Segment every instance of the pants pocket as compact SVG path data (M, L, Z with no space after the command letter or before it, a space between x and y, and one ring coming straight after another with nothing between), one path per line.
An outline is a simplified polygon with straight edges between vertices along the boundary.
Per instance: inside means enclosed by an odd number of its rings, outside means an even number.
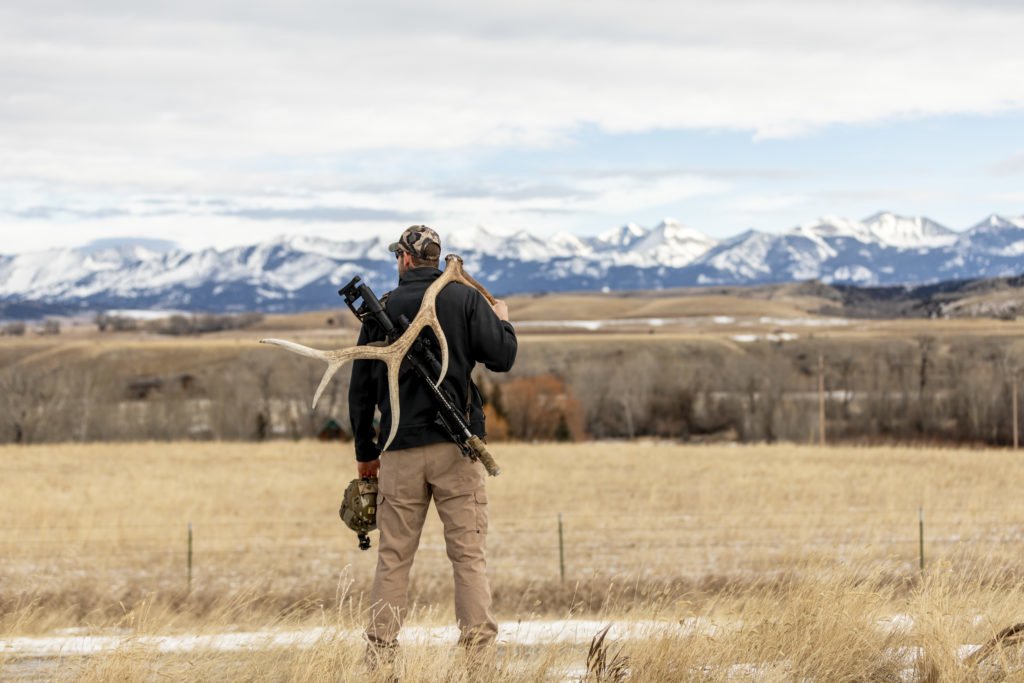
M478 534L486 534L488 529L488 520L487 497L486 489L481 487L473 493L476 524L476 530Z
M394 498L397 491L397 474L393 469L396 463L393 463L389 454L382 454L381 461L381 466L378 473L378 488L379 496L382 494L389 498ZM378 505L380 502L380 497L378 497Z

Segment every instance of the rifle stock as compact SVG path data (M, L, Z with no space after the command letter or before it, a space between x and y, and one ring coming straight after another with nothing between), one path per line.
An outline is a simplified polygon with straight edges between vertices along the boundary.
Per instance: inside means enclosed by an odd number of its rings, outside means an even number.
M478 436L474 435L468 441L469 447L473 450L477 457L484 466L490 476L498 476L502 471L490 453L482 439Z

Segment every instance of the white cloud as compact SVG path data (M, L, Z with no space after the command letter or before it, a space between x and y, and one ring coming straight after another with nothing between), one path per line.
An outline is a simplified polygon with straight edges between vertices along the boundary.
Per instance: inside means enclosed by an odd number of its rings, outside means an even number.
M616 132L682 127L747 129L763 136L787 134L825 124L949 112L987 112L1024 105L1024 53L1017 48L1022 10L1016 5L967 5L903 2L824 3L803 1L704 2L472 3L292 3L254 7L248 2L145 4L126 14L102 3L69 3L61 9L35 2L3 10L0 80L6 99L0 114L5 149L17 154L1 171L8 176L15 162L26 177L194 184L248 176L248 170L231 166L231 160L378 148L439 149L478 145L550 144L583 123Z
M737 198L729 203L729 207L732 211L745 214L770 214L788 211L807 204L808 198L802 195L786 194L776 194L774 195L745 195Z
M998 176L1002 176L1019 175L1024 174L1024 151L1001 160L990 167L990 172Z
M761 137L802 134L824 125L962 112L985 113L1024 106L1024 52L1018 48L1024 7L1015 3L944 3L883 0L843 3L814 0L592 2L343 2L320 0L287 3L193 0L139 3L26 0L0 8L0 209L68 201L102 206L104 196L120 207L141 195L227 197L249 207L280 195L309 194L295 203L425 213L451 221L544 222L543 213L569 212L576 216L621 213L727 190L726 180L693 174L641 181L626 176L562 179L567 195L444 197L433 178L396 190L346 190L360 181L345 162L380 157L378 178L396 180L402 154L417 150L469 154L501 147L568 145L583 126L615 133L685 128L742 130ZM230 218L197 211L219 226Z
M1015 208L1019 209L1020 205L1024 205L1024 191L1019 191L1015 192L1009 192L995 193L989 196L987 200L991 201L1009 204L1014 204L1019 205Z
M210 245L221 247L247 243L285 233L329 236L364 234L389 234L401 225L423 222L455 230L475 226L485 217L489 225L511 229L525 228L545 233L603 225L602 215L633 212L637 207L669 205L696 197L724 193L730 185L721 179L709 179L686 172L661 174L650 178L635 174L613 175L552 176L555 184L543 187L524 187L520 193L498 185L499 180L466 189L420 182L419 187L403 184L358 189L240 196L136 196L105 204L75 195L52 196L23 190L9 212L0 211L0 229L9 234L21 233L16 251L29 251L69 242L54 237L73 228L72 243L83 243L108 234L132 234L170 239L192 249ZM20 224L33 226L28 235Z

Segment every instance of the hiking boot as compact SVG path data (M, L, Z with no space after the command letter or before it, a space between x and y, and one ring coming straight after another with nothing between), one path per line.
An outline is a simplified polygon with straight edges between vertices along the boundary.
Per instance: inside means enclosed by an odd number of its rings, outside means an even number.
M398 683L400 679L399 673L398 648L397 640L385 644L368 635L366 649L364 655L364 664L367 670L371 675L375 675L375 680L380 680L389 683Z
M468 646L463 648L462 657L462 662L467 676L466 680L471 682L483 680L490 681L500 672L497 650L493 643Z

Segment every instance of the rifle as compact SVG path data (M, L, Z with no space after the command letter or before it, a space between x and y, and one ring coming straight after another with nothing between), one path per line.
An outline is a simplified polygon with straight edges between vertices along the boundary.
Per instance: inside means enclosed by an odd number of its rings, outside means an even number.
M434 378L440 375L441 366L428 341L421 336L415 341L406 358L415 375L424 383L438 410L437 422L449 437L459 448L463 456L482 463L490 476L498 476L501 471L482 439L471 432L467 419L457 408L447 391L434 383ZM360 276L356 276L338 291L339 295L343 297L347 306L363 324L373 320L383 331L389 344L395 342L411 323L405 315L398 316L397 325L393 323L387 314L382 303L368 285L361 282ZM362 305L356 305L361 299Z

